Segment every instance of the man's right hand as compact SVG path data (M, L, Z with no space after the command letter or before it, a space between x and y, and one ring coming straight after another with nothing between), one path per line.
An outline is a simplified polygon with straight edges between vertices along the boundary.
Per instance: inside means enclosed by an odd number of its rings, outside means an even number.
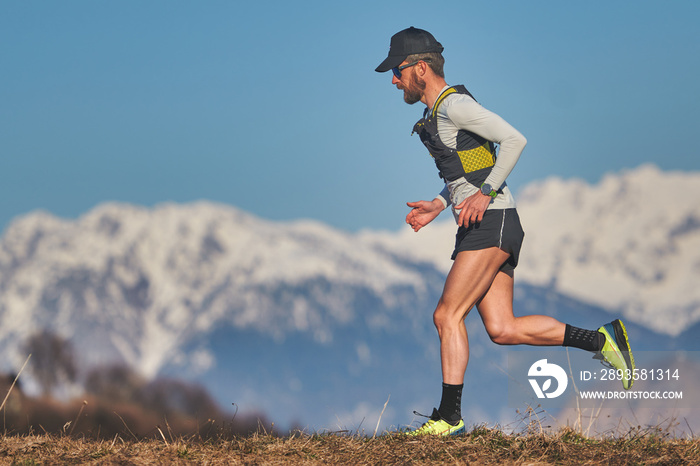
M426 201L408 202L407 205L412 208L406 218L406 223L410 225L413 229L416 232L436 218L445 207L441 200L437 198L432 201Z

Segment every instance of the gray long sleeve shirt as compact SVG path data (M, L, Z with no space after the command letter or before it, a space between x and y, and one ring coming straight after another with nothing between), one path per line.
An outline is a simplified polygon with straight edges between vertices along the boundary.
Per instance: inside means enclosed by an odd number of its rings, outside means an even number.
M437 111L438 131L441 141L451 148L457 148L457 134L460 129L470 131L495 143L500 146L496 162L485 182L495 189L502 189L504 193L498 195L487 208L494 209L515 208L515 201L508 187L504 185L506 178L510 173L518 160L527 142L525 137L498 115L484 108L468 95L454 93L444 98ZM463 178L447 183L438 197L447 206L451 204L456 217L459 212L455 211L454 206L479 191L480 187L469 183ZM442 92L450 87L446 86Z

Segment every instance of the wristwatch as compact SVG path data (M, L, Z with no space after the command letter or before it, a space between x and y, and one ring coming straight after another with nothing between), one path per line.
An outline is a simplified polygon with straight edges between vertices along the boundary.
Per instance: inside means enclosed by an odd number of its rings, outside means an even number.
M490 184L484 183L483 182L480 189L482 194L487 195L495 199L498 194L497 191L493 190L492 186Z

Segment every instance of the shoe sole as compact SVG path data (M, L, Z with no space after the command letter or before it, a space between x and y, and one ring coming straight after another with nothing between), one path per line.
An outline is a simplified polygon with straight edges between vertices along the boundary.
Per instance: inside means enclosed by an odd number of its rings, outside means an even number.
M625 326L624 325L621 320L617 319L613 324L616 339L621 342L624 348L618 345L627 364L628 368L630 368L632 375L635 367L635 364L632 352L629 346L629 342Z

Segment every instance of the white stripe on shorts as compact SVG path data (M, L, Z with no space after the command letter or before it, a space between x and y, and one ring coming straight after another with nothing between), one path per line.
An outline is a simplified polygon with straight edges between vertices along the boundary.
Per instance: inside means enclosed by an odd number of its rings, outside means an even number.
M501 248L502 244L502 240L504 227L505 221L506 211L507 210L503 209L502 219L502 223L500 231L499 242L499 248Z

